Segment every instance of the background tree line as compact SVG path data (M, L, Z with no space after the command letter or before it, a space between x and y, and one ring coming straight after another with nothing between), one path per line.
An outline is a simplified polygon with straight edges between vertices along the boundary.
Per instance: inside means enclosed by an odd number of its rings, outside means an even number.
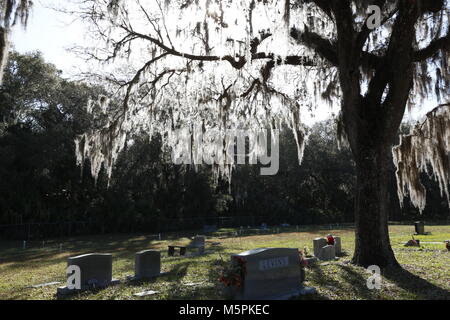
M280 170L276 176L261 176L258 164L239 166L233 175L231 186L224 182L214 185L210 169L206 167L197 168L172 165L170 150L162 148L161 137L150 140L145 133L133 136L118 161L109 187L103 172L96 183L89 173L89 165L85 166L83 174L75 161L74 138L95 124L95 116L86 112L88 99L107 93L101 87L65 79L53 65L45 63L40 53L20 54L12 52L0 91L0 224L54 223L72 221L84 221L90 223L81 228L81 233L104 232L152 232L201 228L203 224L217 224L218 216L230 226L266 223L315 224L353 222L355 169L349 149L337 149L335 121L332 119L311 126L302 166L298 165L297 149L291 132L285 129L280 135ZM406 202L403 209L399 208L393 163L390 170L390 220L410 220L414 219L437 220L450 218L445 200L441 198L437 185L429 178L424 180L428 191L426 208L422 216ZM15 237L19 231L6 232L3 226L3 237ZM401 130L407 132L410 124L404 124ZM47 231L45 236L52 236L52 231Z

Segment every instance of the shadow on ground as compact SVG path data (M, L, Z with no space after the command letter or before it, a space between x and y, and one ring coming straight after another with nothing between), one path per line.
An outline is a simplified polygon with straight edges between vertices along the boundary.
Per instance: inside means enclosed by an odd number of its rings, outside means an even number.
M416 295L419 299L434 300L450 300L450 291L443 288L439 287L420 277L412 273L405 269L393 268L384 270L383 276L396 284L401 288L407 291L412 294Z

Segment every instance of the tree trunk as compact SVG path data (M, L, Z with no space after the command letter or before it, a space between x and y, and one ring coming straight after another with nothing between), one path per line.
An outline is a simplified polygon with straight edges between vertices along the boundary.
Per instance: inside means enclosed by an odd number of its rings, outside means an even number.
M7 29L0 26L0 85L2 85L3 81L4 69L6 68L8 55L9 51L8 32Z
M352 262L365 267L372 265L378 265L379 267L396 266L400 266L396 260L390 244L388 229L389 202L388 185L389 159L390 145L386 143L374 146L370 143L360 146L357 158L356 156L357 183L355 199L355 222L356 226L355 243L355 250Z

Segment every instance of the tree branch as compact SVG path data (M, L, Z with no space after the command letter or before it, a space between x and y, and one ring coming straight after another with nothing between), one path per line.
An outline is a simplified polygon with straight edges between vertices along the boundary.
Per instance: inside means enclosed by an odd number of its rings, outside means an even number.
M419 62L427 59L433 56L440 50L444 50L449 51L450 49L450 32L444 37L442 37L433 41L426 47L420 50L414 52L413 57L413 61L415 62Z
M305 32L301 33L298 29L292 28L290 33L291 37L313 49L320 55L334 65L338 65L338 62L335 43L334 44L328 40L323 38L319 35L313 32L310 32L308 28L305 27Z

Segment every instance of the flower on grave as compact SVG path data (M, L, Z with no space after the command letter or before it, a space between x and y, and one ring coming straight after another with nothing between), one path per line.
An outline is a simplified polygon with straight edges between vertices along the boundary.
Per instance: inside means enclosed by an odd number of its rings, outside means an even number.
M326 236L328 246L329 245L333 245L335 244L335 240L333 236L330 234Z
M420 240L413 239L415 238L412 235L412 239L408 241L405 245L406 246L415 246L420 247Z
M303 257L300 261L300 265L303 267L309 266L308 265L308 260L304 258Z
M307 260L305 258L306 256L305 251L299 250L299 256L300 266L303 267L307 266L308 264ZM303 249L306 250L306 249L307 248Z
M221 275L218 280L223 283L227 288L232 286L237 287L241 287L244 277L247 272L246 261L241 257L233 257L232 262L225 267L222 271Z

